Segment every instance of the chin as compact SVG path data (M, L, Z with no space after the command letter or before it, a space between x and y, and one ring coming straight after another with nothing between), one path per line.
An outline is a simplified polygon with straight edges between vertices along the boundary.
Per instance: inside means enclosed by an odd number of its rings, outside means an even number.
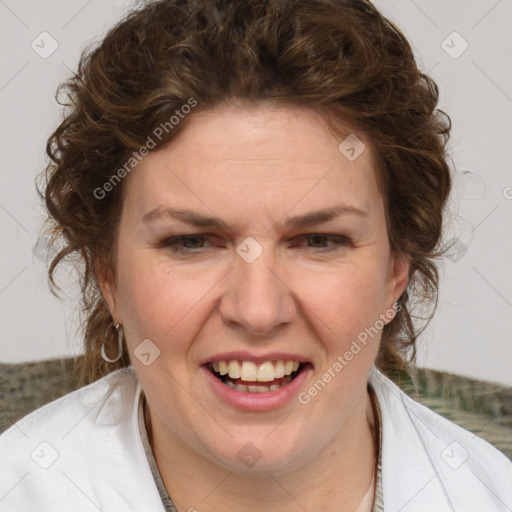
M271 472L273 475L284 474L299 468L316 455L321 448L311 446L309 450L304 451L304 437L297 434L293 435L288 431L278 435L274 433L268 434L276 427L275 426L258 429L262 432L256 436L253 428L252 435L247 435L247 430L245 435L239 437L235 436L222 446L228 449L221 452L217 450L221 443L208 447L208 457L213 462L228 471L245 475L250 474L254 476L260 473L262 477L268 476L267 472ZM297 451L300 446L300 452Z

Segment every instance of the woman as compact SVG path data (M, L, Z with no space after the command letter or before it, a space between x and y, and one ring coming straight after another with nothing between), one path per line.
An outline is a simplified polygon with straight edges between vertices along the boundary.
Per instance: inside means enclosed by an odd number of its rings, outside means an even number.
M204 0L168 0L149 3L131 14L110 31L100 45L82 56L77 75L66 84L69 98L67 116L49 140L45 192L54 238L65 244L50 266L50 277L65 258L78 256L83 296L86 353L81 375L90 384L32 413L0 437L0 506L2 510L205 511L340 511L511 510L512 464L489 444L408 398L388 377L413 364L418 326L413 324L411 302L435 306L443 213L451 183L445 150L450 127L449 118L436 109L438 93L435 83L418 70L410 47L398 29L365 0Z

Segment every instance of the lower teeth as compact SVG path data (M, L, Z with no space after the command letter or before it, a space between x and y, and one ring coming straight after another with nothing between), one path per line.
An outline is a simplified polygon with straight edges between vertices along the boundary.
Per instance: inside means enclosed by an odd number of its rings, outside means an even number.
M282 380L280 384L266 385L248 385L235 384L229 380L222 380L223 383L232 389L242 392L256 393L260 393L272 391L275 391L287 384L292 380L291 376L287 376Z

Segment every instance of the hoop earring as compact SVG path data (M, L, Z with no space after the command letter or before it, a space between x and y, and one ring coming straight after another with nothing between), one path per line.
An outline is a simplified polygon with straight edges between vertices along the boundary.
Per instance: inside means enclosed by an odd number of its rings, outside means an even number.
M118 361L122 357L123 349L122 343L123 335L123 328L118 324L112 321L107 328L105 334L105 338L101 348L101 357L106 361L110 363L114 363ZM105 344L107 336L109 330L113 325L116 329L118 338L118 354L115 359L111 359L106 355L105 348Z

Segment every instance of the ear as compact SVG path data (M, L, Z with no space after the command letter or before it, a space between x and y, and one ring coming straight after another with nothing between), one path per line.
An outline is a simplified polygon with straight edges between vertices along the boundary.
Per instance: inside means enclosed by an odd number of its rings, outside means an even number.
M409 280L410 261L408 256L402 253L402 254L391 255L388 271L387 294L385 305L385 312L394 311L389 320L390 322L396 314L396 309L395 305L398 300L406 288Z
M94 265L96 276L102 295L107 304L114 321L122 325L122 319L119 311L118 310L117 289L115 281L111 274L101 262L95 260Z

